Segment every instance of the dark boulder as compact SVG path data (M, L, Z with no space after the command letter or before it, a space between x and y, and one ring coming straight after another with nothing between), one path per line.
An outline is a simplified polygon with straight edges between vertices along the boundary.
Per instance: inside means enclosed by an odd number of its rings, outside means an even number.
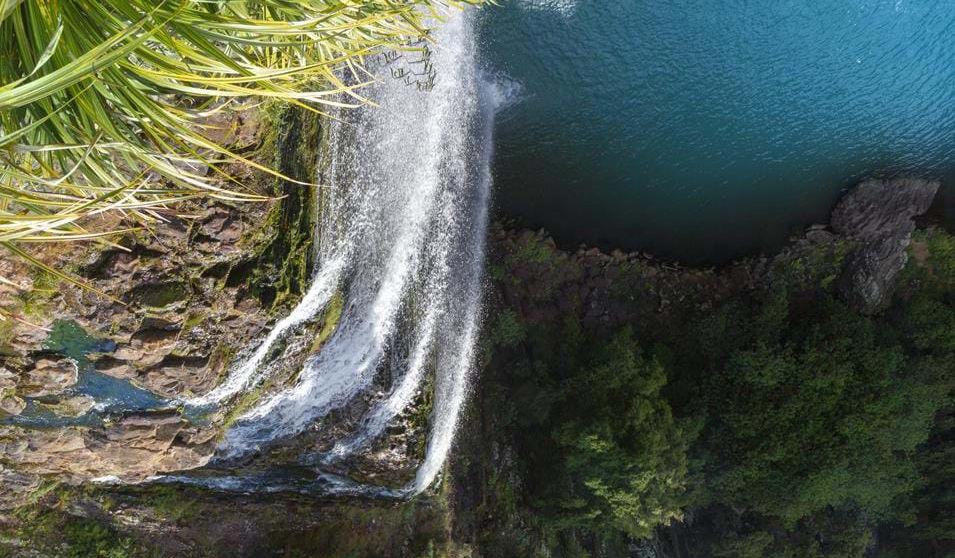
M920 179L905 178L889 180L869 180L861 183L842 198L832 214L831 225L835 233L858 244L848 256L838 284L841 296L857 311L867 314L877 313L889 303L897 278L908 260L907 251L915 225L914 219L928 210L939 188L939 182Z

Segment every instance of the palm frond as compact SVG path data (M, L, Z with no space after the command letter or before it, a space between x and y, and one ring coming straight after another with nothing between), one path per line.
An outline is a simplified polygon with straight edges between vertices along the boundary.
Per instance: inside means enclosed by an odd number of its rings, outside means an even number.
M383 49L415 49L448 10L485 0L81 0L0 0L0 247L37 264L21 244L97 239L112 231L86 230L83 223L92 215L116 211L146 227L156 218L153 210L198 197L246 201L263 200L263 196L246 188L224 170L226 163L241 163L281 177L277 171L232 151L206 136L208 116L217 112L241 110L246 99L277 99L321 112L332 106L355 106L367 102L360 89L373 79L362 67L366 57Z

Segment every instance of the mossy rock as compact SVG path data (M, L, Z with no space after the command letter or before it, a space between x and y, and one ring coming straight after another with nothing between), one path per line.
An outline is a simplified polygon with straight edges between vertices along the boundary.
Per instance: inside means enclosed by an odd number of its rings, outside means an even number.
M288 306L307 288L314 262L313 246L316 217L315 188L279 178L274 187L274 194L282 197L270 210L259 236L252 240L255 244L252 257L232 267L225 280L227 286L248 285L251 292L265 304L274 307ZM286 107L276 119L274 125L275 140L266 142L266 147L273 150L275 158L274 166L284 175L303 182L311 182L314 178L325 141L324 131L319 116L295 107Z
M165 281L165 282L142 284L137 286L130 290L127 296L128 300L144 306L155 308L163 308L171 305L175 303L188 300L190 296L190 290L187 283L180 281Z

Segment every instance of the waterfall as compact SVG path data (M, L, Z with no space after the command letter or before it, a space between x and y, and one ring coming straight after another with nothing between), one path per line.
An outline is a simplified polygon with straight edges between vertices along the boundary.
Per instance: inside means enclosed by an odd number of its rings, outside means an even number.
M375 69L381 81L365 93L378 105L341 113L341 122L332 123L328 169L321 178L329 192L316 232L319 242L318 265L310 287L296 308L276 325L245 359L235 365L226 380L208 394L185 402L187 406L206 407L223 403L263 382L280 341L318 315L338 292L346 301L336 331L315 354L309 355L294 383L270 393L238 418L226 432L216 454L221 461L242 457L305 431L319 419L367 391L381 371L388 367L392 378L390 392L373 402L355 431L337 443L326 459L337 459L365 449L413 401L431 371L434 375L434 405L426 454L414 481L400 493L418 493L431 484L446 460L465 400L481 321L483 270L490 176L492 117L497 98L480 79L470 14L454 14L438 27L427 57L407 53L383 58Z

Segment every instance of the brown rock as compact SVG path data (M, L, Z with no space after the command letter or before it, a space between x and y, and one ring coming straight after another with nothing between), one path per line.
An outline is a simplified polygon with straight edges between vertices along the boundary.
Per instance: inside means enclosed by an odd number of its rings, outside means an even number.
M6 415L11 416L20 415L26 406L25 402L22 398L12 395L7 395L5 396L0 396L0 416Z
M71 360L63 358L57 359L43 357L37 360L34 366L21 380L17 390L23 395L30 397L39 397L61 393L67 388L75 384L78 378L78 370L76 364Z
M17 381L18 377L15 373L4 367L0 367L0 391L12 389L17 385Z
M95 403L92 397L84 395L80 395L66 398L54 404L45 404L44 407L57 415L64 417L78 417L83 415L90 411Z
M116 378L125 379L130 379L136 377L135 371L126 360L122 360L113 356L108 355L104 355L96 359L95 364L96 370L102 373Z

